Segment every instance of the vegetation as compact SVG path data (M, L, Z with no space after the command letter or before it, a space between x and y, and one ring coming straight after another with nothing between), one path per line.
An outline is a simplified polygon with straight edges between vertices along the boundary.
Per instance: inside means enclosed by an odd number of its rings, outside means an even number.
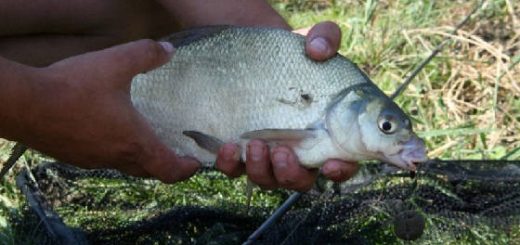
M520 159L520 64L520 10L520 3L510 0L496 0L484 1L482 7L462 29L454 35L450 34L452 28L477 6L478 1L427 0L423 1L399 0L376 1L370 0L271 0L272 5L296 28L304 28L323 20L332 20L339 24L343 33L340 53L355 61L388 95L395 91L406 75L432 52L434 48L446 37L451 37L451 42L419 74L403 94L397 98L397 102L415 121L414 129L426 140L430 158L457 159ZM177 204L217 205L245 202L243 181L232 181L221 178L209 178L205 175L174 186L140 184L132 187L124 186L126 191L114 200L164 209ZM24 200L14 184L14 177L23 165L33 165L47 159L37 153L29 152L24 155L19 164L2 182L0 189L0 243L13 244L27 241L21 233L12 227L13 221L24 213ZM72 209L57 210L71 226L105 225L110 223L96 223L100 216L87 212L82 212L80 205ZM283 199L284 193L266 194L256 193L254 205L266 207L268 212ZM482 230L467 239L473 244L489 243L504 234L494 234L492 230ZM0 141L0 162L7 159L12 142ZM116 223L125 219L139 219L139 214L117 215L104 219ZM85 182L84 186L96 188L119 183L99 182ZM197 196L198 191L204 193L204 197ZM153 193L156 197L145 196ZM151 205L149 199L156 200Z

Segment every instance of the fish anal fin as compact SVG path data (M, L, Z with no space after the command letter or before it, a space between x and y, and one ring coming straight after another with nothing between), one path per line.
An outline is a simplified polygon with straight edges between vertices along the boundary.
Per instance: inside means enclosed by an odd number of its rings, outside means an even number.
M193 139L198 146L216 155L217 155L220 148L224 143L223 141L213 136L197 131L183 131L184 135Z

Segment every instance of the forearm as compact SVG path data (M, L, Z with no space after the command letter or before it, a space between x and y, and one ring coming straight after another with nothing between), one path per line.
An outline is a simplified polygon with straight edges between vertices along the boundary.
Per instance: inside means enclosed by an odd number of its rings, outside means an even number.
M197 0L156 0L161 4L173 15L178 25L183 29L197 26L218 25L264 26L268 26L289 29L291 28L284 19L264 0L221 0L217 1Z
M36 69L10 61L0 56L0 137L12 140L19 140L20 132L23 132L22 124L24 120L26 120L27 113L30 113L30 105L26 103L31 96L30 93L31 89L30 78L34 73Z
M0 137L12 140L16 135L14 127L21 119L21 114L18 113L21 109L19 98L23 96L24 91L22 87L25 80L23 71L24 67L23 66L0 57L0 133Z

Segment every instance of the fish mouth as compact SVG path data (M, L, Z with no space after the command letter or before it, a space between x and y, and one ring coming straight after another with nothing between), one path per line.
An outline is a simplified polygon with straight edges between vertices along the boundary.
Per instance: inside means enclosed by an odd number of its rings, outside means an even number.
M402 145L404 147L400 151L394 154L384 156L385 160L395 165L400 168L412 171L416 171L417 167L419 163L427 161L426 147L423 140L419 138L414 136L409 140Z

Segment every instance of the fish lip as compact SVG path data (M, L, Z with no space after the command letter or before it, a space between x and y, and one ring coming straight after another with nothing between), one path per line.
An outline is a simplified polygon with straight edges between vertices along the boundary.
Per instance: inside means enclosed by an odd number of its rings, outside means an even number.
M400 151L394 154L384 156L384 161L386 161L402 169L408 170L411 171L416 171L417 169L417 165L420 163L417 161L415 161L411 159L403 159L401 155L403 151L401 149Z
M396 153L383 156L387 161L391 163L400 168L412 171L416 171L419 164L428 160L426 153L426 148L423 140L417 137L413 137L402 144L403 147Z

